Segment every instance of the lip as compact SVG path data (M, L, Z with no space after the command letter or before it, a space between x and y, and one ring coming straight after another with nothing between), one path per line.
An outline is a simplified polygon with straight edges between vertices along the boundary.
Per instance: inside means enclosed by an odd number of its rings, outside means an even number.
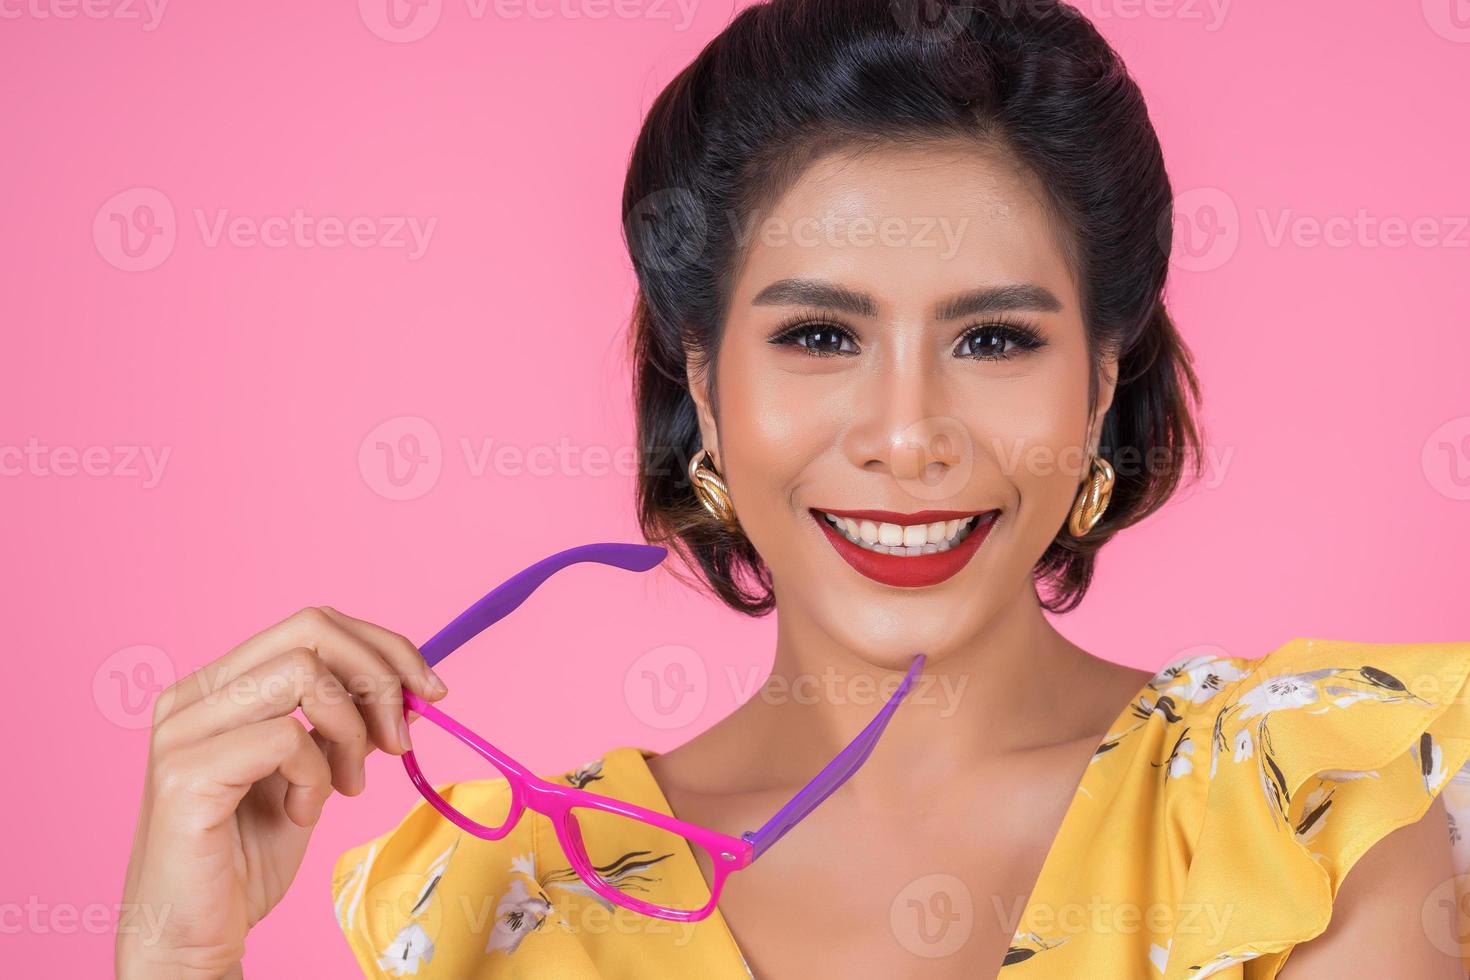
M990 513L989 511L926 510L909 513L904 513L881 510L841 510L825 508L810 508L815 513L826 513L841 517L848 517L857 520L868 520L905 525L962 519Z
M809 509L810 513L836 551L848 564L865 577L886 585L908 588L926 587L938 584L957 574L973 557L994 525L998 510L976 512L970 511L927 510L908 514L878 510L847 510ZM821 516L823 512L841 517L899 524L913 524L978 517L976 524L964 540L949 550L926 555L906 556L886 555L859 547L840 534Z

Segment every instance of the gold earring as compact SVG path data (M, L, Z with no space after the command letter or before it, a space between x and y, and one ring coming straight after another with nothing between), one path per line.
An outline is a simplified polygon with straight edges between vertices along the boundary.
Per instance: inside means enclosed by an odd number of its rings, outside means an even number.
M702 448L691 460L688 467L688 474L695 493L703 507L729 530L734 531L739 527L728 488L719 472L714 466L710 452L707 448ZM708 462L707 469L700 465Z
M1101 518L1110 501L1115 478L1115 470L1108 461L1099 456L1094 456L1088 483L1077 496L1069 516L1068 527L1074 537L1081 538L1091 531Z

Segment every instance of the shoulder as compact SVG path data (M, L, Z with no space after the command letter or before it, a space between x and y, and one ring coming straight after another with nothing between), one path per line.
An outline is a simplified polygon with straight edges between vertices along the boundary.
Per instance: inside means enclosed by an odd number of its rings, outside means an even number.
M1231 911L1211 937L1177 935L1168 959L1172 969L1176 955L1201 970L1257 958L1268 971L1278 967L1293 947L1326 932L1348 871L1361 864L1358 888L1343 892L1343 914L1377 921L1364 932L1389 949L1424 941L1424 927L1408 930L1402 898L1421 886L1448 883L1454 875L1447 838L1452 817L1436 799L1470 758L1470 643L1385 644L1298 638L1254 659L1214 653L1170 664L1150 684L1155 710L1173 720L1169 728L1190 730L1190 761L1171 811L1190 814L1177 843L1189 853L1184 900ZM1364 911L1395 895L1397 917Z
M342 853L334 863L331 886L335 917L365 977L416 975L426 979L500 975L494 971L532 935L549 931L554 922L552 887L577 887L546 818L528 809L501 838L490 840L460 828L422 798L389 830ZM647 773L644 753L633 747L614 748L580 767L545 779L621 798L637 794ZM503 824L512 807L511 785L502 778L448 783L433 787L444 802L476 822L491 826ZM523 968L526 955L516 961Z

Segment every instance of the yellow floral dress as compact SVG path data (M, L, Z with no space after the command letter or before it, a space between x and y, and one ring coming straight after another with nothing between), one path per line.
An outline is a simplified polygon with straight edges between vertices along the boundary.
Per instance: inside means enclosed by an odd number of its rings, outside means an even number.
M1392 830L1419 819L1442 790L1450 812L1456 865L1470 857L1454 826L1470 818L1470 724L1470 644L1368 644L1297 638L1256 660L1204 653L1169 664L1144 686L1100 743L1075 793L997 975L1002 980L1057 980L1082 976L1238 980L1275 977L1293 946L1324 931L1341 881L1362 853ZM529 810L508 837L491 843L465 834L421 801L395 828L339 857L331 885L338 921L365 976L441 980L696 978L703 980L750 980L752 975L718 910L698 924L658 921L606 903L576 878L547 820ZM653 753L624 746L558 779L665 813L671 812L646 763ZM594 861L636 888L641 876L658 873L694 890L704 881L688 849L655 867L635 839L587 841ZM440 791L464 813L505 811L503 780L453 783ZM1444 904L1464 900L1455 892L1465 867L1446 867ZM784 846L799 846L797 829Z

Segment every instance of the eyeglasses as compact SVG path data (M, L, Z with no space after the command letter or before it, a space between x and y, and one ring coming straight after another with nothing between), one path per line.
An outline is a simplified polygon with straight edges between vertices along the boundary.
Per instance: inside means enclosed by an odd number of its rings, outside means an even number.
M926 656L917 654L899 686L877 715L819 774L758 829L734 837L573 786L544 780L443 712L404 688L404 717L412 710L440 727L493 765L506 781L508 793L476 798L475 817L456 809L426 780L413 749L401 755L406 771L423 797L451 822L476 837L495 841L508 835L528 807L548 817L572 869L594 893L609 902L655 918L679 921L701 921L714 910L727 875L750 865L862 767L891 717L921 671ZM430 667L518 607L554 573L577 562L592 562L639 572L657 567L668 553L660 546L600 542L561 551L521 571L483 597L420 648ZM686 865L681 878L678 863L656 867L685 847L697 857L703 851L709 871L707 902L703 876L694 882ZM599 864L588 852L587 843L614 837L637 844ZM648 895L648 900L630 894L634 889Z

